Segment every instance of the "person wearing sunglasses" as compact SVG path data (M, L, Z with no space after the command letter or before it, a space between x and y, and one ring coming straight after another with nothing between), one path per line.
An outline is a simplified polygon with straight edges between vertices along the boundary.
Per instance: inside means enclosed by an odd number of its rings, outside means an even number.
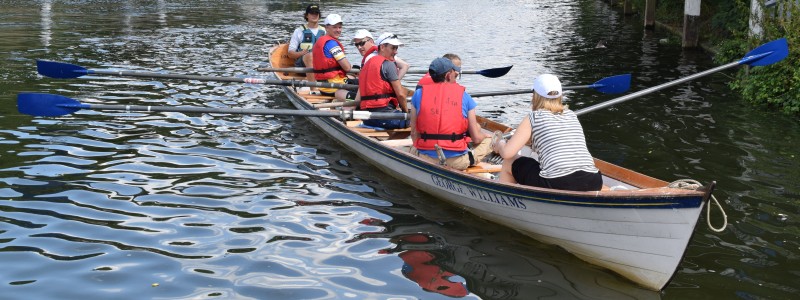
M407 112L406 89L402 86L399 71L399 65L394 61L399 48L402 44L396 35L389 33L385 33L378 38L378 54L366 60L359 75L359 91L356 97L356 101L359 105L359 109L375 112ZM408 120L362 120L364 125L389 129L408 128ZM405 65L406 71L409 66Z
M323 23L325 25L326 35L320 38L314 45L312 50L314 73L315 80L339 84L345 84L347 79L346 73L352 70L352 66L346 56L344 48L338 39L341 36L343 24L342 18L337 14L330 14L325 19ZM323 95L332 96L341 101L354 98L355 93L344 89L328 88L319 88L319 92ZM350 98L347 94L351 94Z
M311 53L313 46L318 39L326 34L325 29L319 25L320 15L319 5L313 4L307 6L304 16L307 24L302 25L295 29L289 41L289 47L288 56L295 61L295 67L313 67L313 61ZM307 73L306 76L308 81L314 81L314 73Z
M464 87L455 82L461 70L449 58L440 57L433 60L428 69L434 83L424 85L413 94L411 101L411 111L409 112L411 124L411 136L414 146L409 150L412 154L432 163L439 163L436 146L441 147L446 165L458 170L463 170L478 163L492 151L491 136L482 132L477 120L476 112L477 102L466 92ZM474 145L473 150L468 149L470 142Z

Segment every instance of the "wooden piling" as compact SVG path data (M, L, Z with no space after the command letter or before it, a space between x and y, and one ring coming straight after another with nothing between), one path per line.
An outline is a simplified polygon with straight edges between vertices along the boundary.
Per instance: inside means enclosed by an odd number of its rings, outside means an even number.
M646 0L645 9L644 25L645 29L649 29L650 30L654 29L655 25L656 0Z
M626 15L631 15L634 13L632 8L632 4L633 0L624 0L623 9L623 14Z
M682 44L683 48L694 48L698 46L699 34L699 23L701 0L685 0L684 8L683 37Z

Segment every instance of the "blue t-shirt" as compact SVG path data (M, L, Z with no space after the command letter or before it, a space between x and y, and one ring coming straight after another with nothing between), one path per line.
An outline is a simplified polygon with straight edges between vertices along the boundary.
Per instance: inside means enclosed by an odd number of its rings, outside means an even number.
M333 58L337 60L338 61L344 58L345 58L345 54L343 50L336 41L332 40L328 40L324 45L323 51L326 58Z
M462 114L466 119L469 111L476 108L477 104L473 98L466 92L464 92L462 98ZM417 89L412 97L411 102L412 106L414 107L417 115L420 109L422 96L422 89ZM456 157L467 153L467 150L462 151L458 151L444 150L443 148L443 152L446 158ZM438 157L438 156L435 150L419 150L420 153L433 157Z

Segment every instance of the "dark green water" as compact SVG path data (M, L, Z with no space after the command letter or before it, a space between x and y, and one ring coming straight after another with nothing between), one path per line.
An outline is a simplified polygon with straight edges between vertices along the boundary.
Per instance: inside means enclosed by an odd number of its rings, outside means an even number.
M288 100L276 87L191 81L127 79L95 76L69 80L45 78L36 74L35 59L62 61L100 69L155 71L216 76L261 76L253 69L266 61L269 47L285 40L302 19L303 4L291 2L234 1L0 1L0 231L0 299L147 299L151 298L356 299L449 299L456 297L494 299L576 298L601 299L789 299L797 296L800 283L798 227L800 188L799 125L795 119L747 105L726 87L727 71L582 116L591 152L599 158L669 181L685 178L719 182L715 194L727 212L729 225L721 234L708 229L703 215L674 281L661 293L645 291L613 274L584 263L561 250L484 221L401 183L396 183L320 133L305 119L285 117L84 112L57 118L33 118L16 112L16 94L23 91L62 94L88 103L289 108ZM322 12L343 15L347 39L359 28L397 33L406 45L398 53L417 70L447 51L461 55L466 70L515 65L511 72L498 80L465 75L461 81L471 92L528 88L535 74L550 72L561 76L566 85L588 84L606 76L633 73L633 92L715 67L707 53L683 50L663 31L645 32L638 17L624 18L604 1L431 1L324 2ZM479 113L504 123L516 123L529 103L527 95L479 99ZM578 90L568 95L574 110L614 98L610 95ZM413 269L428 270L424 281L407 274ZM354 62L358 52L347 44L348 56ZM717 227L723 219L716 211L711 220Z

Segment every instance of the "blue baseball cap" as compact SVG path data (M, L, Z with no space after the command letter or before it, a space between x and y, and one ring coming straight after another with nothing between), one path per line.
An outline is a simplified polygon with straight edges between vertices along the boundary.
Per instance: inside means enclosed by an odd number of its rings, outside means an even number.
M431 76L439 75L444 74L452 70L459 72L461 71L460 67L455 66L450 59L440 57L433 60L429 67L429 71Z

